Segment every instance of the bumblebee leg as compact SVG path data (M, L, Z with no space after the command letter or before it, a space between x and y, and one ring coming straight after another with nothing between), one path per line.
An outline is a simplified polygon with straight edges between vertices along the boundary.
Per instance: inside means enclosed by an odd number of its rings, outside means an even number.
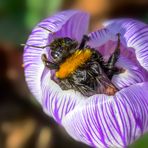
M44 54L42 54L41 58L45 66L50 69L58 69L60 67L55 63L51 63L53 62L48 61L47 56Z
M79 47L79 49L83 49L84 48L87 41L89 41L89 37L87 35L83 35L83 37Z
M107 70L107 74L110 79L112 78L113 74L117 73L118 69L118 68L115 67L115 63L116 63L119 57L120 53L120 33L117 34L118 38L118 41L117 46L114 52L109 59L106 66Z

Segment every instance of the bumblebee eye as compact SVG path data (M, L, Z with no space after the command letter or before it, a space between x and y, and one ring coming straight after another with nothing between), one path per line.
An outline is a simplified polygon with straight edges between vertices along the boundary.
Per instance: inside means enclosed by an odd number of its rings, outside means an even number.
M51 56L55 59L59 57L59 53L57 52L51 52Z
M55 51L51 51L51 55L53 59L57 59L56 60L61 58L63 54L62 51L64 51L60 48Z

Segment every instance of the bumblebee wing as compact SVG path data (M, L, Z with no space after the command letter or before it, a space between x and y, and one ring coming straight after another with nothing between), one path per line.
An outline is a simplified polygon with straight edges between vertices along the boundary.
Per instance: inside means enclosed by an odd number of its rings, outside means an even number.
M86 96L90 96L90 95L95 93L95 91L90 87L82 83L77 83L79 82L72 80L74 79L66 78L68 79L64 79L59 82L59 84L62 89L63 90L67 90L72 89L79 92L83 95Z

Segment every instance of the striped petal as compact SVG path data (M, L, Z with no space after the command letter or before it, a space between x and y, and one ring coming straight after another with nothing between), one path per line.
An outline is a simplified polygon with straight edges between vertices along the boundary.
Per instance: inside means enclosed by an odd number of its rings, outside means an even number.
M141 65L142 66L147 70L148 70L148 25L136 20L130 19L117 19L115 20L109 21L105 23L104 24L104 25L106 28L107 29L114 34L119 33L121 33L122 38L123 42L126 47L131 47L136 50L135 51L135 52L137 59Z
M111 32L107 29L105 28L101 28L103 29L99 29L98 31L90 33L88 36L90 37L90 41L88 43L89 46L94 48L99 47L107 42L107 41L111 40L115 41L113 40L116 40L116 36Z
M120 50L120 57L117 63L116 64L117 67L122 68L126 71L125 72L117 75L114 75L112 81L115 86L119 89L121 89L125 87L127 87L134 84L144 82L148 80L148 73L142 67L137 59L137 57L136 50L137 52L139 48L137 48L130 43L130 41L127 42L125 37L127 37L127 33L130 31L128 27L131 25L132 28L132 26L131 21L135 22L135 26L137 25L138 27L139 23L141 23L143 27L147 25L134 20L130 20L126 19L128 20L119 20L111 21L104 23L106 27L95 32L93 32L89 34L90 40L88 43L89 46L93 47L99 51L103 56L106 61L107 61L114 51L117 45L117 35L115 34L119 33L121 34L120 41L121 39ZM142 36L140 41L143 42L143 40L148 39L148 35L147 37L144 37ZM136 33L137 37L139 32L135 29L137 28L133 28L132 32L136 32L137 34ZM122 24L125 24L128 23L130 24L124 26L124 28L122 28ZM148 52L148 48L145 48L145 53ZM146 31L147 30L143 30L144 35ZM119 23L120 21L120 25Z
M128 87L135 84L143 82L146 82L148 79L148 73L140 66L129 59L126 58L128 57L121 56L120 57L117 62L116 65L118 67L123 69L123 72L119 74L114 75L112 79L112 83L120 90L126 87Z
M51 76L50 72L46 70L46 72L44 72L44 77L42 78L42 82L41 86L42 90L42 105L44 110L48 115L53 117L58 123L61 123L62 118L64 117L78 105L81 100L85 99L87 99L78 92L73 91L75 90L62 90L59 85L54 82L54 81L49 78Z
M81 39L83 34L87 31L88 23L89 18L87 14L82 12L69 10L70 11L65 11L58 13L55 15L44 20L36 26L29 37L24 50L24 62L25 74L26 80L31 91L35 96L40 103L41 101L42 96L41 87L41 80L42 74L44 70L44 66L41 60L41 55L44 53L48 54L49 49L47 48L44 49L27 46L28 45L38 46L41 47L49 44L53 38L53 34L48 31L49 30L55 33L54 36L55 36L57 32L57 36L68 36L75 39L79 40Z
M63 118L62 123L65 128L70 135L75 139L79 141L83 142L93 147L107 148L108 147L126 147L146 132L148 131L148 107L147 109L148 103L148 93L147 89L148 87L148 83L139 83L127 88L123 89L114 96L98 95L93 96L86 100L81 102L77 107Z
M26 80L30 89L37 99L42 105L44 110L48 115L53 117L58 123L63 125L67 131L72 137L89 145L95 147L126 147L138 138L143 134L148 131L148 107L147 109L148 101L148 92L147 90L148 86L147 77L148 73L141 67L142 66L148 71L148 41L148 29L146 24L131 19L115 20L108 22L104 24L105 28L89 34L91 40L87 43L92 47L94 47L105 55L110 54L114 50L110 49L104 51L104 46L109 46L108 42L116 42L116 33L121 33L121 42L124 47L122 49L122 53L116 65L127 70L123 74L115 75L112 80L114 84L120 90L114 96L110 96L97 94L90 97L85 97L78 92L71 90L63 91L56 82L51 79L53 73L43 65L41 58L41 54L45 53L50 61L49 48L38 48L34 46L42 46L49 45L54 38L61 37L69 37L75 39L80 42L83 35L87 32L89 16L82 12L69 10L61 12L43 21L37 25L31 34L24 49L24 58L25 74ZM128 54L132 54L131 58ZM34 47L28 46L33 45Z

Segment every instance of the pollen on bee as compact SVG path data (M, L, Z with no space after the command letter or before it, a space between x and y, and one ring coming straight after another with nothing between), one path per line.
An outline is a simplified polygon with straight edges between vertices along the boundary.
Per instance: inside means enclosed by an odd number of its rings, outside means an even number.
M105 91L104 93L110 96L115 94L118 90L113 86L111 87L112 86L108 86Z
M70 57L66 59L64 63L61 64L59 69L56 73L56 77L62 79L66 78L71 74L75 72L77 68L84 64L89 60L92 54L92 51L89 49L78 50L80 49L76 50L77 51L73 53Z

